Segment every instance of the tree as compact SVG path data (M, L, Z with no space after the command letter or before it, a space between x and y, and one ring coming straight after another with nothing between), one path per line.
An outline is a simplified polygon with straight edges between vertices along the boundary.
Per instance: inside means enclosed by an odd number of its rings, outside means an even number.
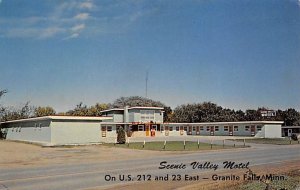
M56 113L55 111L52 107L48 106L44 107L38 106L40 107L35 108L34 113L35 117L39 117L46 116L55 115Z
M3 113L5 112L5 108L0 105L0 121L3 121L2 116L3 118ZM5 138L5 134L3 132L1 126L0 127L0 139ZM0 90L0 98L5 94L7 93L7 90Z
M170 122L172 120L173 114L171 107L166 106L165 108L164 106L164 113L163 118L164 122Z
M30 102L26 102L23 106L19 108L11 107L6 107L3 113L2 114L1 121L6 121L13 120L24 119L32 117L34 117L34 112L35 108L28 103Z
M290 108L286 110L284 114L284 117L285 125L290 126L295 126L300 125L300 116L299 112L298 112L294 109L292 108Z
M246 121L258 121L263 119L260 112L257 110L250 109L246 110L246 112L245 117Z
M157 107L163 107L167 106L159 101L155 101L148 98L146 98L138 96L131 96L129 97L121 97L117 99L111 104L111 108L124 108L126 106L134 107L135 106L140 106Z
M109 105L104 103L98 103L93 106L89 107L87 105L83 105L83 103L81 102L72 110L70 110L65 113L66 115L77 116L101 116L101 111L102 111L109 108Z
M80 103L76 105L76 107L72 110L67 111L66 114L66 115L77 116L87 116L88 112L88 109L86 105L82 105L84 104L81 102Z
M0 90L0 98L5 94L7 93L7 90Z
M100 116L103 114L100 112L109 108L109 105L104 103L96 103L96 105L92 106L89 108L88 107L88 111L87 115L90 116Z

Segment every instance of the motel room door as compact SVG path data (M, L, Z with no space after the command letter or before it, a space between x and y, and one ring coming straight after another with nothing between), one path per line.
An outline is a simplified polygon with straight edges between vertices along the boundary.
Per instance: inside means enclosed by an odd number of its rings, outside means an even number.
M255 136L255 131L256 133L255 129L255 125L252 125L250 129L251 133L251 136Z
M229 136L233 136L233 126L229 126Z
M196 135L200 135L200 133L199 126L196 126Z
M191 135L192 135L192 126L188 126L188 134Z
M288 129L288 137L291 137L292 135L292 129Z
M180 126L180 135L183 135L184 131L183 133L184 129L183 126Z
M211 126L210 129L210 135L213 136L214 136L215 127L213 126Z
M165 136L169 136L169 126L165 126Z

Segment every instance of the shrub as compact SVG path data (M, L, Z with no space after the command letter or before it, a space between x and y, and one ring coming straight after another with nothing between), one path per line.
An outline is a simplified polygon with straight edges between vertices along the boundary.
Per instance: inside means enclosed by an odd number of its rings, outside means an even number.
M120 127L118 131L117 132L117 143L120 144L125 144L126 140L125 129L124 131L123 127Z
M299 140L298 139L297 134L296 135L295 133L291 135L291 139L295 141Z

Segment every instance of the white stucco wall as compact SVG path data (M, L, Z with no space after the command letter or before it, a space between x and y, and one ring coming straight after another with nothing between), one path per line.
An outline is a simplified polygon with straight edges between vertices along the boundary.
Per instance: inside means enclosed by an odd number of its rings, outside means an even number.
M7 131L6 139L13 140L27 141L31 142L44 143L48 144L51 140L51 131L49 126L50 124L50 120L44 120L42 121L31 121L21 122L11 123L7 124L8 129L4 129Z
M100 128L100 122L94 121L67 121L69 122L63 121L52 121L51 124L51 142L54 144L79 144L92 143L96 143L100 142L100 135L101 137Z
M270 125L266 125L264 126L265 130L265 138L280 138L281 136L281 126L279 125L274 125L268 124Z

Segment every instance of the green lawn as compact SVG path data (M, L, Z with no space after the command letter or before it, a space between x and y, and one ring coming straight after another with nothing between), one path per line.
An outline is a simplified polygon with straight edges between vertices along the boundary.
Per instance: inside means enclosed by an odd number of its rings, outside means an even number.
M146 142L145 146L143 148L143 142L130 143L128 147L128 144L119 144L107 143L102 145L112 147L128 148L132 149L149 150L155 150L159 151L163 150L168 151L191 151L206 150L210 150L234 148L233 146L227 146L217 145L213 144L212 147L210 144L204 143L200 143L198 149L198 143L196 142L186 141L186 145L184 150L184 146L183 141L168 141L167 140L166 145L164 150L164 141L159 141L161 142ZM235 148L240 148L245 146L235 146Z
M294 144L298 144L298 141L290 141L289 138L257 138L253 139L245 139L246 143L251 143L264 144L268 144L285 145ZM241 139L236 139L236 141L242 142L245 140Z

